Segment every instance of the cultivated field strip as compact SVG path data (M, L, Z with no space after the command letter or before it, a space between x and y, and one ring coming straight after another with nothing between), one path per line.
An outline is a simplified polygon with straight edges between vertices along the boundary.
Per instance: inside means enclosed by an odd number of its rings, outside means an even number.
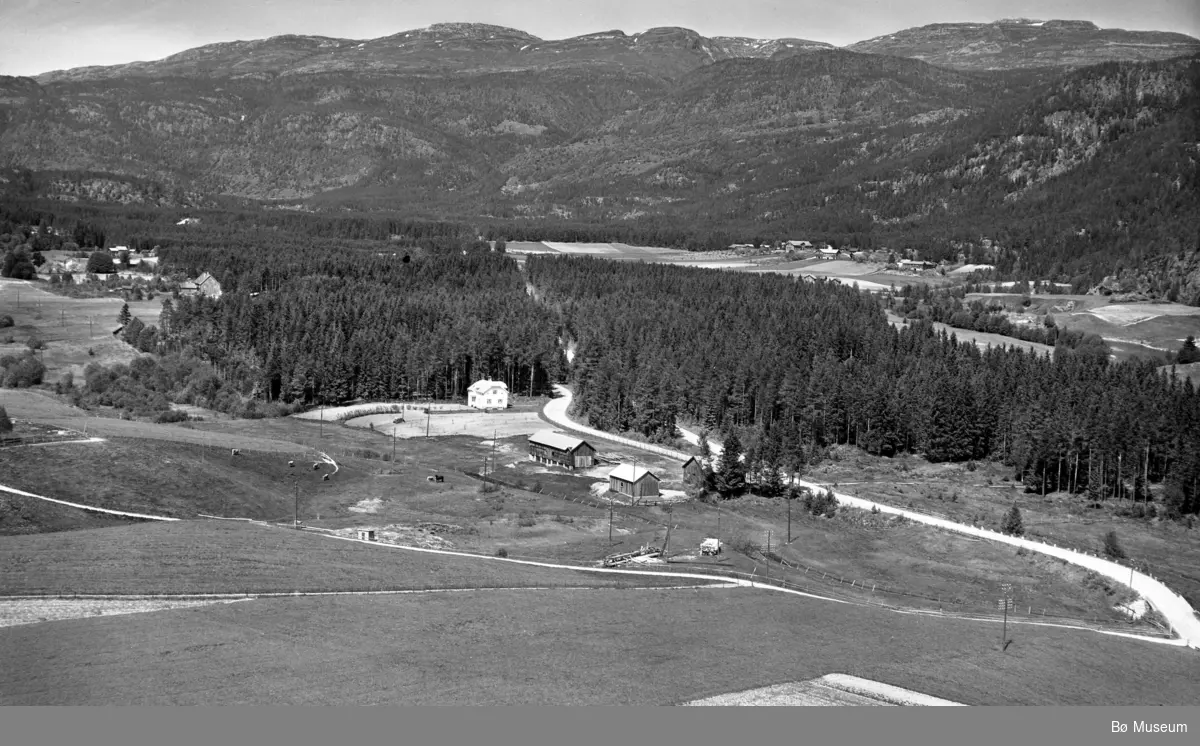
M674 572L590 567L521 559L494 557L469 553L382 543L354 538L320 533L326 538L365 544L373 547L463 557L555 569L564 569L595 573L605 573L659 577L679 577L788 594L811 599L853 606L876 608L907 615L928 616L1000 624L1003 620L996 618L914 609L907 609L832 597L744 578L687 572ZM1066 624L1009 618L1005 621L1012 626L1017 624L1084 631L1165 645L1182 647L1195 646L1196 642L1178 638L1153 637L1074 624Z
M1179 637L1172 643L1200 650L1200 618L1184 598L1156 579L1142 573L1134 572L1131 577L1130 569L1097 556L1085 554L1064 548L1008 535L890 506L840 493L833 493L840 503L867 511L877 507L881 512L903 516L913 521L965 534L1012 545L1056 557L1078 566L1091 570L1126 586L1140 594L1168 620L1172 633ZM548 402L544 410L546 417L561 426L613 440L614 437L572 422L566 414L571 402L571 392L564 387L556 386L559 397ZM684 438L693 443L698 443L698 434L679 428ZM709 446L714 458L719 457L722 444L709 440ZM797 485L811 489L830 489L826 486L798 480ZM625 444L657 452L657 447L628 440ZM1125 634L1140 639L1154 639Z
M570 591L617 590L592 586L515 586L499 587L420 589L375 591L371 590L316 592L291 592L184 594L128 594L21 595L0 598L0 628L70 619L152 612L180 608L190 608L212 604L276 598L370 596L386 596L494 591ZM633 587L620 590L690 590L728 588L735 585L727 582L681 585Z

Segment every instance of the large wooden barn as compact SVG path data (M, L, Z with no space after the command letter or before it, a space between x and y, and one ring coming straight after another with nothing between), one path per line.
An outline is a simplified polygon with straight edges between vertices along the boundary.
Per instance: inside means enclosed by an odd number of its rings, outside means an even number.
M539 462L571 468L588 468L596 464L596 449L585 441L549 430L542 430L530 436L528 440L530 457Z
M659 478L647 469L629 464L621 464L609 474L609 487L610 491L636 498L654 496L659 495Z

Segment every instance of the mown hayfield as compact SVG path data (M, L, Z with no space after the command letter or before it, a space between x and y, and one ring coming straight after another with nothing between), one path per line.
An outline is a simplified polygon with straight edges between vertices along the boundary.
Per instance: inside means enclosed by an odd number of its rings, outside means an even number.
M41 356L47 368L46 381L56 381L69 370L79 379L84 367L92 361L107 365L130 362L140 354L131 346L115 338L111 333L119 327L117 317L124 301L119 294L97 298L72 298L51 293L40 283L0 279L0 315L12 315L15 327L0 331L0 355L17 353L25 349L25 343L33 335L48 343ZM151 300L128 303L131 313L148 326L157 325L161 310L162 296ZM15 340L11 343L4 342L10 334Z
M175 517L189 517L204 513L262 519L271 519L294 513L294 492L289 481L292 473L299 473L306 496L321 483L308 462L299 463L295 469L289 468L287 455L245 450L233 458L230 450L147 439L113 439L97 443L67 443L44 446L0 449L0 484L35 494L101 508ZM0 515L0 531L10 533L36 529L14 522L11 514ZM32 501L36 498L10 496L10 501ZM54 530L59 526L50 525L39 530Z
M1086 498L1057 492L1046 495L1025 492L1023 486L1011 481L1008 467L986 462L972 472L963 464L933 464L912 455L892 459L871 456L860 451L843 448L838 450L838 460L817 467L808 478L824 483L840 483L847 493L969 524L975 522L998 530L1004 513L1014 504L1021 510L1025 536L1096 554L1103 553L1105 533L1115 531L1122 548L1138 565L1184 596L1195 607L1200 609L1200 525L1140 519L1115 515L1114 510L1131 507L1128 501L1110 501L1101 508L1089 508ZM1015 567L1026 568L1047 561L1036 554L1014 558ZM1064 567L1062 572L1078 572Z
M1049 355L1053 353L1053 347L1035 342L1030 342L1002 335L956 328L934 321L932 325L935 331L953 335L960 341L970 341L980 348L993 347L1011 347L1034 352L1043 355ZM889 311L886 315L891 326L899 328L903 325L903 318Z
M118 419L112 416L97 416L99 413L76 408L45 390L29 389L0 389L0 405L6 408L11 418L72 429L86 435L107 438L136 438L184 443L221 449L236 448L283 453L299 453L308 450L300 443L260 436L243 423L263 422L258 420L214 423L190 423L164 424ZM216 426L212 432L198 428L200 424Z
M271 599L117 617L82 619L0 629L6 665L0 668L0 705L375 704L675 704L734 691L842 672L973 705L1188 705L1200 700L1199 656L1194 651L1077 631L1019 626L1009 628L1012 645L1000 652L998 624L905 615L749 589L607 590L505 590L366 597Z
M690 581L561 570L498 561L384 548L331 538L310 532L230 521L200 520L174 523L155 523L53 534L6 537L0 545L0 595L55 594L161 594L311 592L497 587L605 587L686 584Z

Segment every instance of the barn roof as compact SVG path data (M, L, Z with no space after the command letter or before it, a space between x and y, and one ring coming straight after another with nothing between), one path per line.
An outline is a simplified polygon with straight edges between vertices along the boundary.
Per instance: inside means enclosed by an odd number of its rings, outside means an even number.
M661 481L657 476L644 467L636 467L630 464L621 464L609 474L610 477L633 483L638 482L647 476L651 477L656 481Z
M472 384L468 390L475 393L482 393L496 387L500 387L506 391L508 390L507 384L501 381L495 381L488 379L483 379Z
M587 443L582 440L549 430L543 430L535 433L529 437L529 442L547 446L559 450L572 451Z

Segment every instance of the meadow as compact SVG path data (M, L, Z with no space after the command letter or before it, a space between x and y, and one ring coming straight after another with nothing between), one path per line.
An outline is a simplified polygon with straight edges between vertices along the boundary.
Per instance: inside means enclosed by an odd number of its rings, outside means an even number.
M102 297L68 297L49 292L44 285L0 278L0 315L11 315L15 326L0 331L0 356L24 351L30 337L38 337L48 345L40 354L47 371L46 381L58 381L67 371L82 381L82 370L91 362L107 365L130 362L140 354L130 346L112 335L119 328L118 315L125 301L117 291ZM158 325L163 296L152 300L128 301L130 312L147 326Z
M971 705L1186 705L1200 699L1195 651L1071 630L1010 624L1008 650L999 649L999 624L901 614L750 589L612 589L560 590L554 589L323 598L269 599L124 616L59 621L0 629L6 665L0 669L0 705L527 704L617 704L672 705L733 691L844 672Z
M233 521L196 520L8 537L0 545L0 596L96 594L185 594L327 592L517 587L617 587L691 584L695 581L553 569L499 561L383 548L352 541L342 541L312 532Z

